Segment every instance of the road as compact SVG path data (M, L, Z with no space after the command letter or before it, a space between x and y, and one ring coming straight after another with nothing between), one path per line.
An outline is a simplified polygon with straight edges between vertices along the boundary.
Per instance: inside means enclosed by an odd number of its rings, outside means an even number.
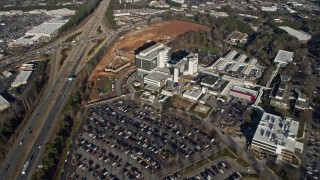
M67 98L64 98L71 93L74 81L68 81L66 80L69 75L75 74L77 66L83 58L83 54L87 49L88 45L85 43L73 48L65 63L59 72L55 69L50 72L50 77L48 87L45 93L40 101L39 105L35 110L14 144L1 165L0 174L0 179L31 179L32 174L36 168L42 152L44 148L39 148L49 140L49 136L52 132L56 124L54 123L60 112ZM82 37L89 37L95 34L108 6L109 0L104 0L96 10L91 18L83 28ZM21 174L23 164L27 161L31 162L27 169L25 175ZM57 81L56 82L54 77L56 77Z
M33 57L39 55L49 53L53 51L57 51L59 49L63 49L72 46L78 46L84 43L93 41L107 36L110 36L115 33L113 31L109 31L109 32L102 33L79 39L72 41L74 42L56 43L52 44L51 46L45 47L31 51L23 55L21 55L1 60L0 63L0 71L2 71L9 68L16 67L17 65L25 63L34 60Z

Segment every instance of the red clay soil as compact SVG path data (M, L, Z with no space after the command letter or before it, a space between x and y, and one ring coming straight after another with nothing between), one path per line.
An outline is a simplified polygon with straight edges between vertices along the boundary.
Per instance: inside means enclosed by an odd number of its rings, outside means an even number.
M99 63L95 68L89 77L89 81L94 83L94 90L97 84L97 77L103 75L111 75L103 71L109 64L113 62L113 61L117 55L123 56L128 58L132 61L134 61L134 52L138 47L142 46L145 42L149 40L166 44L175 39L179 35L183 34L190 31L195 31L200 30L209 32L211 28L197 24L189 22L183 21L174 20L176 21L169 21L159 22L154 24L150 26L139 30L135 30L125 35L115 42L110 49ZM94 93L95 89L92 94L91 99L97 99L98 94Z

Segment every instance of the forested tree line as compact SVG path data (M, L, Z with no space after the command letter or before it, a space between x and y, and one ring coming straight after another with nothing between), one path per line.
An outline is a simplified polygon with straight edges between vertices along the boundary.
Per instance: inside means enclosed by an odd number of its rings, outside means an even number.
M108 46L103 46L91 60L87 62L86 68L85 68L76 77L77 83L76 87L78 87L76 91L74 91L63 108L59 122L59 127L52 141L45 145L45 149L44 156L42 162L43 168L34 175L32 179L53 179L57 174L58 166L62 153L63 149L66 145L66 141L71 134L70 134L74 124L74 119L80 118L81 113L79 110L81 106L86 104L89 99L89 97L92 87L87 81L90 74L95 67L104 56L108 50Z
M32 111L35 107L35 103L37 99L38 101L38 96L42 90L44 86L47 79L46 73L47 63L49 61L43 61L36 63L36 68L31 76L28 81L28 84L19 88L14 88L13 91L17 96L17 99L13 102L10 103L11 107L1 112L0 117L0 122L2 122L0 125L0 160L3 159L7 151L14 139L12 137L15 133L18 127L23 121L23 120L28 118L31 114Z

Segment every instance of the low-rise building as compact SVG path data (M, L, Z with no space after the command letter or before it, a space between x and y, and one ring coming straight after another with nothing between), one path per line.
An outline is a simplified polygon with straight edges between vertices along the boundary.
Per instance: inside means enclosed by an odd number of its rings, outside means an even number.
M227 41L231 44L235 45L235 44L239 43L243 44L247 42L248 34L240 32L241 31L234 30L236 31L234 31L227 36Z
M290 27L286 26L279 26L279 28L284 30L285 31L290 35L297 38L300 42L305 43L306 43L311 39L311 35L309 35L309 34L305 32L300 30L296 30Z
M226 12L220 12L212 10L211 10L209 14L216 17L229 17L229 14Z
M235 50L231 50L226 56L222 57L219 58L213 65L208 68L208 70L212 69L215 72L223 73L225 74L230 73L234 73L234 74L247 76L250 79L255 79L260 78L265 68L258 64L258 63L257 59L248 57L248 56L244 54L240 54L236 51Z
M269 12L273 12L277 11L278 8L275 6L262 6L261 9L263 11Z
M183 93L183 97L187 98L191 100L196 101L200 98L202 94L202 90L200 89L194 89L192 90L187 90Z
M10 103L4 98L0 95L0 111L10 107Z
M262 117L256 130L251 144L251 149L256 151L274 155L277 155L277 160L289 162L292 162L292 158L294 154L295 149L303 149L303 144L296 141L299 126L299 122L295 121L290 118L283 118L279 116L265 112L264 112Z
M37 43L44 42L51 38L52 37L57 35L58 33L58 29L62 27L68 20L69 19L59 18L54 18L39 25L34 27L30 30L26 32L24 36L15 40L12 42L8 43L8 47L24 46L26 47Z
M172 79L170 78L171 76L169 71L166 71L162 70L161 72L161 69L156 69L158 70L153 71L149 74L144 77L144 83L150 85L148 84L158 87L163 87L168 79Z
M20 71L16 78L15 79L11 84L11 87L19 87L21 85L27 84L27 81L30 76L32 73L32 71Z
M291 89L291 85L285 82L280 82L280 84L275 84L274 87L273 91L271 94L271 98L270 105L279 108L284 109L288 109L290 108L289 104Z
M34 70L33 67L34 69L34 64L22 64L22 66L18 69L21 71L30 71Z
M283 67L287 66L287 65L293 61L293 59L294 53L292 52L281 50L279 50L274 60L275 65L276 64L280 64Z
M230 91L229 96L232 96L239 99L251 102L254 102L256 99L258 95L258 92L250 89L238 86L234 86Z

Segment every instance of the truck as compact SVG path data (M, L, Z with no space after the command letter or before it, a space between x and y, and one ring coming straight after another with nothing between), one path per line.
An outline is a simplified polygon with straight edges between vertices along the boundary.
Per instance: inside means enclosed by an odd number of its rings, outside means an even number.
M20 172L24 175L25 174L27 169L28 169L29 165L30 162L28 160L23 166L22 172Z

